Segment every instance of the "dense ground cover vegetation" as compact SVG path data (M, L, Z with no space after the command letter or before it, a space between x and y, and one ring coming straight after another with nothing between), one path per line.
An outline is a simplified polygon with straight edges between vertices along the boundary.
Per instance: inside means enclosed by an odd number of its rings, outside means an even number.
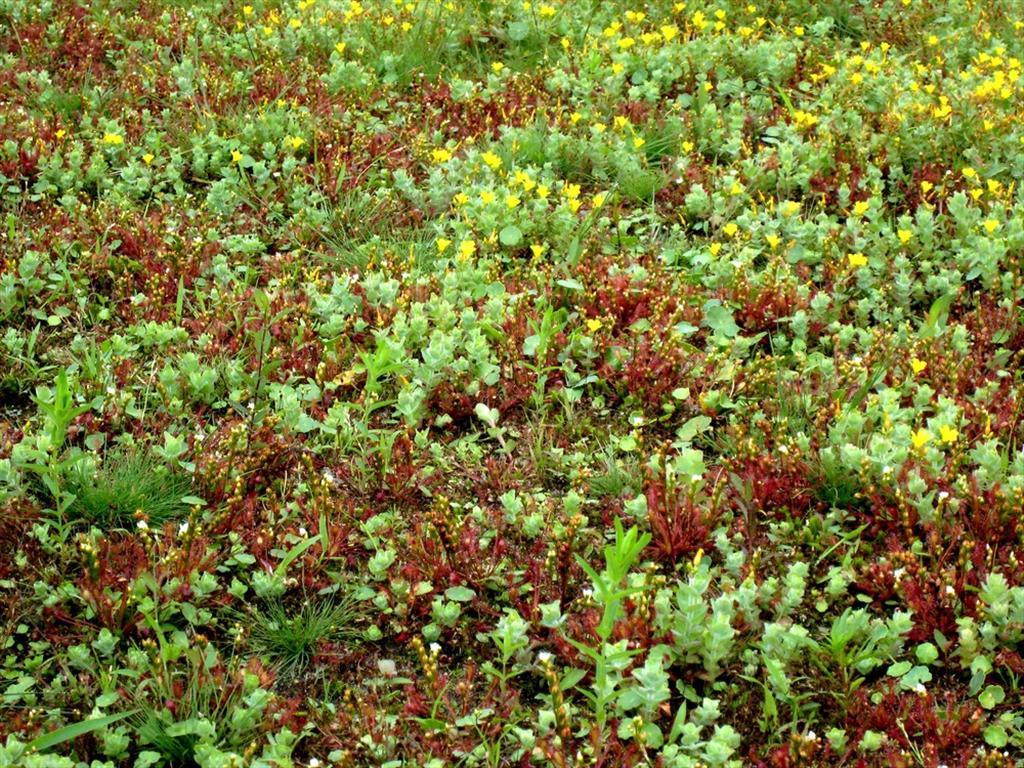
M540 0L301 0L293 2L0 0L0 766L837 766L1012 766L1024 749L1024 453L1021 446L1024 261L1024 7L1008 0L779 0L642 3Z

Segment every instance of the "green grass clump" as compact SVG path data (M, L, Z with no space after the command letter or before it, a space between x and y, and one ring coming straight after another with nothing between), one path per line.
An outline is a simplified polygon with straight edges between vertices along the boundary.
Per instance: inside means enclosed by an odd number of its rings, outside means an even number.
M107 454L99 465L83 461L71 468L66 479L66 491L75 497L69 508L69 517L106 528L134 526L136 512L142 512L150 524L159 524L187 513L188 505L182 499L190 493L192 483L186 475L169 469L141 449L115 449Z
M360 614L355 601L350 598L334 598L323 600L305 601L296 609L290 609L281 602L273 602L248 612L245 617L249 631L249 643L252 650L277 672L280 679L293 680L305 671L322 643L352 641L360 635L356 627Z

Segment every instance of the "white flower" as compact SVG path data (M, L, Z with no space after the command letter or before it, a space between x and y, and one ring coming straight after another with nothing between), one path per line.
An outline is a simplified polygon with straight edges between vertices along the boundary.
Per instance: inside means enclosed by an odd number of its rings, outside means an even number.
M146 520L138 520L137 525L138 529L143 531L148 530L149 526Z
M550 652L546 651L542 651L537 654L538 661L541 663L546 663L551 660L552 656Z
M441 650L440 644L436 642L432 642L429 647L433 654L439 654Z
M189 529L189 522L185 521L179 525L178 531L178 535L181 536L185 535Z

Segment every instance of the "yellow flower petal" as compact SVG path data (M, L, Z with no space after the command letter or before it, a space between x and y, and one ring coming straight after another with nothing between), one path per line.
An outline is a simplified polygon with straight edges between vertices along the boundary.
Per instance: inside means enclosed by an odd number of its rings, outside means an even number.
M926 429L922 428L912 433L911 438L912 443L915 449L919 450L924 447L927 443L933 439L933 435Z

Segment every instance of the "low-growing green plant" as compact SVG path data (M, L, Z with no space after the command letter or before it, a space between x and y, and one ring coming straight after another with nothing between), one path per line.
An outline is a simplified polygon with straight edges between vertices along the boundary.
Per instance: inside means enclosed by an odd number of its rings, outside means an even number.
M577 561L590 580L594 598L601 608L601 618L594 630L598 642L595 646L570 638L565 639L589 660L593 668L593 679L591 690L583 692L591 704L597 733L604 734L609 710L623 693L619 686L622 680L622 674L640 650L628 648L628 640L610 642L615 625L624 615L625 600L643 591L643 587L629 584L627 580L630 571L649 542L650 534L641 534L636 526L625 530L620 519L615 519L615 541L605 547L603 553L605 566L599 573L579 555Z
M241 613L237 619L244 624L244 634L249 649L276 671L281 679L287 681L293 680L309 668L316 654L328 643L354 643L361 635L359 624L362 614L355 600L347 597L307 597L297 608L289 608L283 600L275 600Z
M152 457L141 447L129 448L116 448L105 453L98 464L88 459L78 462L68 470L64 478L64 490L75 498L68 507L67 514L70 520L77 520L107 529L118 527L132 527L140 515L152 526L186 515L189 509L188 501L191 489L191 479L179 470L172 470Z

